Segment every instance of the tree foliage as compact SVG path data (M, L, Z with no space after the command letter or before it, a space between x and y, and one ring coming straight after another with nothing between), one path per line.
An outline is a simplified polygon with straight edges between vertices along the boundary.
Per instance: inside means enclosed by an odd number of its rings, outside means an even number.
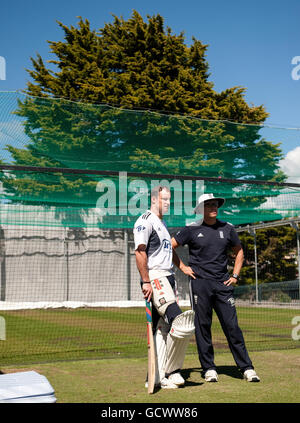
M296 235L296 230L287 225L272 228L258 229L256 238L258 283L278 282L290 280L295 280L297 275L297 269L296 258L297 254ZM243 267L241 271L242 284L250 284L255 282L255 266L254 243L254 238L246 231L239 234L245 253L245 259Z
M193 38L190 48L185 43L184 34L173 35L170 28L165 29L163 18L159 15L148 17L148 23L134 10L132 17L126 21L115 16L113 23L107 23L100 31L91 30L88 20L79 19L78 27L68 27L59 23L64 32L64 41L49 42L51 51L57 58L49 62L56 66L56 71L49 70L39 54L36 59L31 58L34 69L28 71L34 81L28 83L27 92L35 96L44 96L48 95L86 102L112 104L129 108L141 108L161 111L182 113L208 119L222 120L226 119L246 123L256 123L263 122L267 116L263 106L249 106L244 99L245 88L234 87L217 94L213 89L213 83L209 81L208 65L205 54L208 46Z
M165 28L164 21L160 15L148 16L146 21L135 10L128 20L114 16L113 21L97 31L91 29L88 21L80 18L77 27L59 24L64 34L64 41L48 41L51 51L55 57L48 68L40 55L32 59L33 70L28 70L31 80L27 86L26 92L29 96L19 107L17 114L25 118L25 130L31 142L24 149L8 146L15 164L93 169L119 170L205 176L277 180L282 181L284 176L277 168L282 153L278 145L261 138L259 131L268 114L263 106L248 105L245 99L245 87L233 87L217 93L209 79L209 67L206 57L207 45L194 38L190 46L186 45L183 33L173 34L171 28ZM57 190L67 195L83 198L85 194L92 195L96 181L91 178L83 182L78 177L62 175L51 178L50 182L44 182L32 176L30 183L26 176L20 174L18 184L12 180L6 181L6 188L12 192L32 194L43 192L49 202ZM249 196L249 187L241 187L238 202L247 201L252 208L264 202L264 198ZM230 199L227 203L229 207L234 207L237 201ZM107 107L113 104L119 108Z

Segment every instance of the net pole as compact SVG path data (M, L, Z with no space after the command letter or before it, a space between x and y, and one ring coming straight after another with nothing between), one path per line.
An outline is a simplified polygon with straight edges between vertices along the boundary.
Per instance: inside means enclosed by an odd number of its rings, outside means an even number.
M129 243L128 230L124 228L124 244L125 242L124 249L125 256L124 259L124 266L125 278L127 286L127 300L130 301L131 299L131 283L130 264L130 254Z
M1 226L0 229L0 299L1 301L5 301L6 297L6 266L5 268L6 262L6 258L5 239L5 235L4 230Z
M69 244L67 240L66 242L66 301L69 301L69 285L70 287L69 280Z
M297 247L297 253L298 271L298 298L300 301L300 242L299 231L299 227L297 223L295 221L294 226L295 230L296 229Z
M258 295L258 273L257 254L257 244L256 231L257 230L254 229L250 230L250 234L253 236L254 240L254 253L255 271L255 290L256 304L259 300Z
M69 248L68 239L66 239L66 230L65 228L64 235L64 241L63 239L64 247L64 251L65 269L65 300L68 301L69 301Z
M256 291L256 302L260 301L259 300L258 293L258 271L257 254L257 241L256 232L254 229L254 244L255 262L255 273Z

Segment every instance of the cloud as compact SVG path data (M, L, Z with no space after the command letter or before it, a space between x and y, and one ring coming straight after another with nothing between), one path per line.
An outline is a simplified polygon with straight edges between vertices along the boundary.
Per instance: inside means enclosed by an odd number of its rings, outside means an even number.
M272 197L267 197L267 201L261 205L260 204L259 210L265 210L270 212L270 213L278 214L282 217L296 217L300 216L300 192L298 188L292 189L288 188L284 188L279 195ZM278 219L280 218L278 215Z
M260 206L259 209L266 210L280 214L283 217L294 217L300 215L300 189L296 187L286 187L281 190L281 194L273 197L267 197L267 201ZM283 172L288 176L287 182L294 183L300 183L300 145L294 149L289 151L284 158L280 162L280 167Z
M300 183L300 146L299 146L294 149L290 151L286 154L285 158L280 161L279 164L281 169L288 177L288 178L287 182L298 183Z

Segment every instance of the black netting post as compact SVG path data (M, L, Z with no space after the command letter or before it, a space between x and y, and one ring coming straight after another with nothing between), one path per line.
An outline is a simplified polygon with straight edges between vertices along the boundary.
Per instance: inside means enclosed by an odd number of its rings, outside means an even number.
M255 270L255 292L256 302L260 301L259 300L258 283L258 272L257 253L257 243L256 230L254 229L250 229L249 232L254 238L254 252Z
M299 227L297 222L292 222L292 227L296 230L297 244L297 254L298 272L298 298L300 301L300 242L299 231Z
M125 278L127 286L127 300L130 301L131 299L131 283L130 264L130 251L129 242L128 229L124 229L124 268Z
M4 230L1 226L0 229L0 276L1 280L0 287L0 299L1 301L5 301L6 297L6 258L5 239L5 235Z

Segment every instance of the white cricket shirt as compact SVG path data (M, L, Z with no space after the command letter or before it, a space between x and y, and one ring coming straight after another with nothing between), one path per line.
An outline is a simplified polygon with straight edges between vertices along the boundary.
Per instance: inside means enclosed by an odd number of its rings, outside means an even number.
M148 259L149 278L152 280L158 277L165 276L173 274L172 251L171 238L165 223L155 214L148 210L139 217L135 223L133 232L134 234L135 249L137 249L139 245L146 245L146 252Z

